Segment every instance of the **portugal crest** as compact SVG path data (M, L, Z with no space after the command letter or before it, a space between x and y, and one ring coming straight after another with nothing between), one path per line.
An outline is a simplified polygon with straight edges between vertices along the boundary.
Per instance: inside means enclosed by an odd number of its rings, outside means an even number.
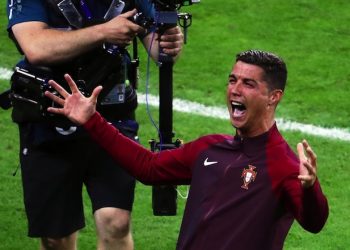
M241 188L248 190L248 185L255 180L257 173L255 169L257 168L251 165L248 165L249 168L244 168L242 172L241 178L243 178L243 186L242 184Z

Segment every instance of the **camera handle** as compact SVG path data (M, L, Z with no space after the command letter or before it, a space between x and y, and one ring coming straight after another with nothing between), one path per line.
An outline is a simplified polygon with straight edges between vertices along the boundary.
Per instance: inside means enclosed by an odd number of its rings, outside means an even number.
M174 134L173 129L173 108L172 104L173 98L173 58L165 53L160 49L158 58L159 72L159 136L160 142L150 141L151 151L161 151L165 149L174 149L180 147L181 143L180 140L173 141ZM191 24L192 18L191 14L183 13L178 14L177 9L178 2L171 0L166 3L159 0L155 1L156 12L155 17L155 23L160 36L166 29L176 26L179 19L179 24L184 30L184 41L186 44L187 38L187 29ZM157 216L167 216L176 215L177 209L177 186L173 185L159 185L152 188L152 202L153 214Z
M160 142L150 141L151 151L161 151L165 149L173 149L180 146L180 143L172 141L174 136L173 129L173 109L172 105L173 97L173 58L165 53L164 53L160 47L158 59L159 73L159 136ZM152 202L153 214L156 216L171 216L176 215L177 209L177 195L176 186L172 185L156 185L152 187ZM158 27L158 34L160 35L167 29L176 26L178 18L176 10L174 11L157 11L155 15L156 26Z

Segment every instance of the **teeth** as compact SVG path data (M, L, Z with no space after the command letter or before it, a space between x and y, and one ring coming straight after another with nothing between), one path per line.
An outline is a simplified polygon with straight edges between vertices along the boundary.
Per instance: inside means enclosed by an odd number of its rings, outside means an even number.
M235 112L239 111L243 111L247 109L246 108L244 104L234 101L231 101L232 110Z
M243 106L243 104L233 101L230 103L235 106Z

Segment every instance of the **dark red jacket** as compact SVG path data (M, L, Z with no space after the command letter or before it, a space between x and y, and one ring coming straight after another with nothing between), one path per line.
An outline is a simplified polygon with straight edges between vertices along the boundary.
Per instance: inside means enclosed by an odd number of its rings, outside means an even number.
M177 149L163 151L159 153L153 153L120 134L116 128L108 124L97 112L84 126L91 136L134 176L143 183L150 184L170 183L175 184L187 184L191 185L176 249L216 250L227 249L257 250L268 249L282 249L284 241L294 219L298 221L302 227L311 232L319 232L324 225L328 216L328 203L317 180L312 188L303 189L300 182L297 178L299 174L299 160L282 137L275 124L268 132L253 138L244 138L221 135L208 135L186 144Z

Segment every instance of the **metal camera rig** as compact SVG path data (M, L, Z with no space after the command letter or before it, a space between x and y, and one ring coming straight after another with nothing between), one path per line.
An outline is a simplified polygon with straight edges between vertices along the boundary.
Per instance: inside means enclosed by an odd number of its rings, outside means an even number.
M180 140L173 141L174 134L173 129L173 109L172 105L173 97L173 61L171 57L166 54L160 49L158 61L159 67L159 137L160 141L150 140L151 151L158 151L178 148L181 144ZM187 28L191 25L192 17L189 13L178 13L178 10L183 6L191 5L200 2L200 0L152 0L156 8L155 22L159 33L162 34L166 29L177 26L178 21L180 26L184 29L184 41L186 44L187 36ZM157 216L167 216L176 215L177 209L177 187L174 185L158 185L152 187L152 202L153 214Z

